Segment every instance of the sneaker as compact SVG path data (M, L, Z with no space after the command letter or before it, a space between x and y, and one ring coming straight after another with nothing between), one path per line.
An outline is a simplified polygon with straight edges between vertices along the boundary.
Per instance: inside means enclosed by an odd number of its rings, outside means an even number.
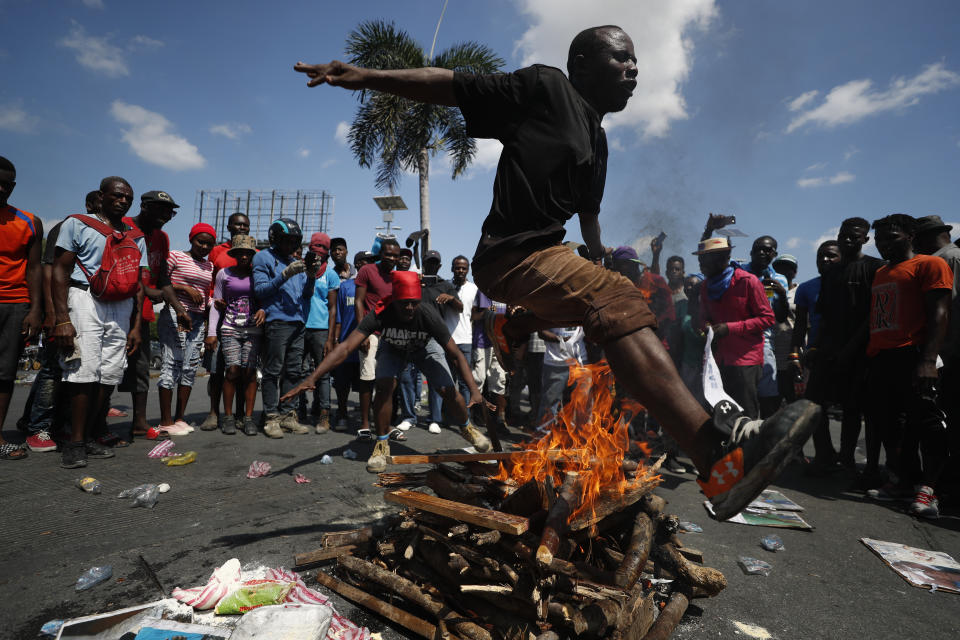
M57 447L50 435L46 430L41 430L36 433L31 435L26 438L26 444L29 449L34 452L40 452L55 451Z
M673 473L680 474L686 473L688 471L686 466L679 462L675 456L668 455L662 468L664 468Z
M714 513L718 520L724 521L740 512L768 486L800 451L819 422L821 411L820 406L808 400L799 400L781 409L765 420L755 420L744 416L732 402L722 400L714 409L713 425L726 437L706 479L698 478L698 484L712 504Z
M267 414L264 426L264 431L265 435L271 438L283 438L283 431L280 425L280 417L276 414Z
M84 447L87 457L91 458L102 459L112 458L116 456L114 452L111 448L102 445L95 441L88 441L84 443Z
M919 485L913 501L910 505L908 511L909 514L931 519L937 519L939 516L939 502L937 498L934 494L933 488L923 485Z
M878 488L870 489L866 491L866 495L870 498L879 501L886 502L907 501L914 497L915 493L911 487L893 481L889 481Z
M281 419L280 424L281 429L296 434L304 434L309 433L309 428L301 423L299 419L296 411L291 411Z
M439 424L435 422L431 422L428 427L428 432L432 434L441 434L441 428Z
M491 343L493 347L495 355L502 368L507 371L514 370L512 353L510 342L504 332L504 327L507 322L507 318L505 314L498 314L492 309L488 309L485 313L483 319L483 329L487 338Z
M469 442L473 445L477 452L482 453L488 452L491 448L491 444L490 440L471 424L467 424L461 428L461 435Z
M199 429L203 431L212 431L221 428L219 415L211 411L206 417L203 422L199 425Z
M232 415L224 415L221 421L221 430L223 434L228 435L232 435L236 433L236 418Z
M397 424L395 428L401 431L407 431L414 426L414 422L408 419L404 419L401 423Z
M183 420L178 420L174 422L174 426L182 430L184 434L189 434L195 430L193 426Z
M315 433L320 434L326 433L330 430L330 426L329 413L326 411L322 411L319 415L317 423L315 426Z
M385 471L387 464L387 458L390 454L389 441L385 439L383 440L377 440L372 453L367 462L366 469L369 473L380 473Z
M69 469L78 468L87 466L87 454L83 443L77 443L69 442L64 444L62 451L60 467Z
M256 436L258 432L258 428L256 422L252 416L245 416L243 419L243 433L248 436ZM282 432L281 435L282 438Z
M337 432L347 432L349 429L348 419L345 417L338 417L335 422L333 426L333 430Z

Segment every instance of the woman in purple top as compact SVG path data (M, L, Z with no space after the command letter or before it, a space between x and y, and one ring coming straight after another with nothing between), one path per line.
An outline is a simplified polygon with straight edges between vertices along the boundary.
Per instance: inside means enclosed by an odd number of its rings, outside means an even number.
M233 414L233 405L238 383L243 390L244 400L243 432L247 435L256 435L258 430L252 414L256 399L257 385L256 370L263 324L265 320L265 311L257 309L253 293L252 269L251 263L256 250L255 238L247 235L238 235L233 237L228 255L236 260L236 266L224 268L216 276L213 293L214 303L210 311L208 336L216 338L219 332L225 375L222 389L224 406L224 416L221 423L221 429L224 434L230 435L236 433L236 419Z

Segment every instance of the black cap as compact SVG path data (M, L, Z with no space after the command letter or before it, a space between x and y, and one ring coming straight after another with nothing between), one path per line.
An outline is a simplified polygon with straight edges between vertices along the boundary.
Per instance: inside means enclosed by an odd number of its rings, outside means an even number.
M141 195L141 204L153 204L155 203L167 205L173 208L179 208L179 206L167 192L163 191L149 191Z
M429 250L424 253L423 257L423 261L426 262L429 260L436 260L442 262L441 255L438 251L434 250Z

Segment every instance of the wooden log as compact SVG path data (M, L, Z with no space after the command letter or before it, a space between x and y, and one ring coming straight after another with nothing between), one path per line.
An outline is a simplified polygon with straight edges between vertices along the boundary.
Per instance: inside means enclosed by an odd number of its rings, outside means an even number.
M582 488L579 473L570 471L564 473L564 479L558 497L548 512L540 542L536 554L537 561L542 565L549 565L551 561L560 548L561 538L567 531L569 517L579 504Z
M477 546L482 546L488 544L493 544L497 542L501 539L501 533L496 530L489 530L484 532L472 533L469 537L471 543Z
M464 535L469 532L469 525L462 523L452 527L448 530L446 534L448 538L452 538Z
M389 502L409 506L464 522L518 536L528 530L529 524L527 518L501 512L463 504L439 498L422 493L402 489L385 493L385 499Z
M393 556L396 552L396 544L392 541L381 541L377 543L377 551L378 555L383 556Z
M611 640L642 640L649 630L654 621L654 615L655 607L653 599L654 591L645 592L641 585L636 585L621 610L613 631L611 635Z
M454 481L439 471L434 470L427 473L427 480L426 485L438 496L445 499L475 505L479 505L487 493L486 487L478 485L470 485Z
M537 511L549 508L550 503L545 485L535 479L531 479L522 485L501 503L500 508L504 512L517 515L528 516Z
M620 602L610 599L593 601L580 611L587 623L586 634L600 638L606 638L608 630L615 625L619 617L622 606Z
M487 593L503 595L508 595L513 593L513 587L502 585L476 584L463 584L459 586L462 593Z
M578 531L597 523L610 515L624 510L637 502L656 488L661 482L659 476L645 478L634 486L621 493L619 489L610 489L602 493L595 503L592 511L587 511L579 515L570 522L569 531Z
M574 564L563 559L554 557L549 564L539 567L550 572L565 575L571 578L578 578L582 577ZM519 540L514 539L512 540L501 540L501 546L511 551L519 557L524 560L530 561L535 559L535 553L531 548Z
M352 573L375 583L434 615L439 620L443 620L457 633L475 640L492 640L492 636L484 629L475 623L463 620L461 616L448 608L445 604L430 597L413 582L397 574L360 559L347 556L341 558L337 564Z
M446 562L449 569L458 573L461 574L465 573L470 570L471 566L469 562L461 555L454 553L449 553Z
M668 501L661 497L653 493L649 493L640 500L640 508L644 511L653 519L655 519L665 511Z
M535 640L560 640L560 636L553 630L549 630L536 636Z
M666 605L660 612L657 618L642 640L667 640L673 633L677 625L683 616L689 604L688 598L681 591L674 591L668 600Z
M656 561L663 564L667 570L672 572L682 581L693 587L699 587L709 596L715 596L726 587L726 578L719 570L708 567L703 567L696 565L684 558L672 544L662 544L654 546L653 555Z
M432 640L437 637L437 627L432 624L359 589L322 572L318 572L316 576L317 582L347 599L370 610L399 625L425 638Z
M330 532L328 532L321 538L322 548L337 547L347 545L359 545L367 542L373 537L374 533L372 527L366 527L358 529Z
M684 546L684 547L678 549L680 554L689 561L701 564L704 562L703 552L694 548Z
M559 575L557 585L559 590L576 595L597 600L609 598L625 599L629 594L626 590L613 586L606 585L583 579L572 579L566 576Z
M305 567L311 565L334 559L342 555L350 555L356 549L356 545L345 545L341 546L326 548L295 555L294 562L295 568Z
M468 480L468 475L448 464L439 464L436 469L444 474L452 481L462 483L466 483Z
M548 619L556 624L561 624L571 629L575 635L580 635L586 631L588 624L580 610L571 604L558 602L551 602L548 607Z
M417 472L415 473L382 473L378 474L378 481L376 485L384 488L391 487L395 488L400 487L410 488L422 486L426 484L426 478L427 474L424 472Z
M614 585L629 590L633 587L642 572L650 553L654 532L654 526L649 516L641 510L635 518L633 530L623 558L614 575Z
M403 554L404 560L410 560L413 556L416 548L423 534L418 530L413 535L410 539L404 550Z
M387 464L436 464L446 462L510 461L528 458L538 458L545 454L548 460L553 461L576 457L580 450L552 450L544 453L527 451L478 453L470 454L465 453L455 454L420 454L387 456Z

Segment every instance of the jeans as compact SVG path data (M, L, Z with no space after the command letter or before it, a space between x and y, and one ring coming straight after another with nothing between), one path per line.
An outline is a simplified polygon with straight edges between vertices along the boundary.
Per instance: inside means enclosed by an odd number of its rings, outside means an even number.
M540 425L547 416L554 417L563 400L568 383L570 369L568 365L556 366L545 364L542 367L542 377L540 401L536 418L536 423Z
M43 431L54 433L54 423L59 411L57 405L57 399L62 373L59 361L59 349L52 340L46 339L40 353L41 368L37 373L31 388L24 414L28 417L28 428L31 435Z
M324 355L324 348L328 338L329 331L325 329L306 329L304 339L304 351L308 357L304 359L303 378L308 375L322 362ZM312 412L318 414L321 410L328 412L330 407L331 377L329 373L318 379L313 395L313 401ZM305 396L302 408L306 409ZM312 368L307 364L312 359Z
M266 323L262 354L262 397L264 413L268 415L286 413L296 410L297 404L295 399L280 404L279 397L292 389L302 380L302 364L304 348L305 323L274 320Z
M412 364L427 378L430 389L431 396L436 395L438 402L436 406L438 415L433 414L433 405L431 405L431 421L440 423L442 400L438 393L432 389L454 386L454 380L449 369L444 350L436 341L432 339L426 343L424 348L410 354L405 354L387 345L381 344L377 357L377 378L393 377L401 378L408 365Z
M398 386L400 394L400 413L401 419L416 423L417 421L417 409L420 398L421 377L416 365L410 361L400 374L398 381Z
M461 377L459 369L456 362L447 357L447 364L449 371L463 398L465 403L469 403L470 393L466 381ZM431 386L429 391L430 397L430 410L432 422L441 422L435 418L442 415L442 398ZM457 344L457 346L465 358L468 365L471 363L472 355L472 344Z
M158 321L158 334L162 347L163 360L158 385L161 389L173 389L176 385L192 387L203 356L203 344L205 333L205 314L192 311L188 312L193 326L189 332L178 331L175 313L171 306L163 310Z

